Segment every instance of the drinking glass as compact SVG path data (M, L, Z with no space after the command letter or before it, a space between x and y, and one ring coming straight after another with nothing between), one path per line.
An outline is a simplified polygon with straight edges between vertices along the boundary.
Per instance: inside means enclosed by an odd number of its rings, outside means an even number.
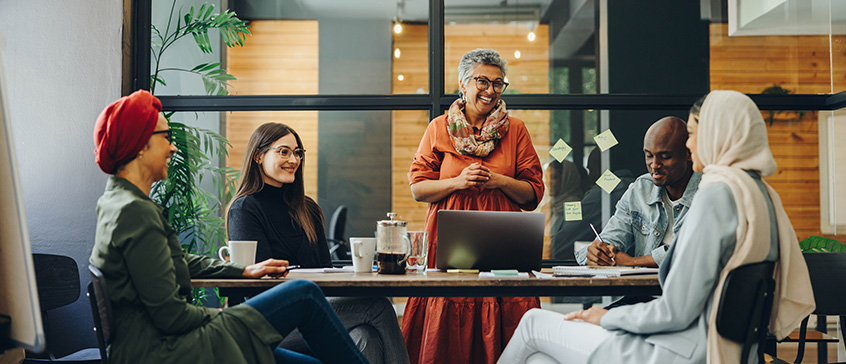
M426 272L428 247L428 233L425 231L410 231L407 233L409 242L410 242L406 268L407 272L415 272L422 273Z

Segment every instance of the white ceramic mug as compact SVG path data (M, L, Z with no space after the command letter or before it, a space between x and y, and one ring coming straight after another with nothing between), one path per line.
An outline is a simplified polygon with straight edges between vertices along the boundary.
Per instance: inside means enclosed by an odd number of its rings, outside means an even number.
M351 248L351 253L354 270L356 272L365 272L370 273L372 270L376 247L376 238L361 238L353 237L349 239Z
M255 257L257 245L257 241L229 241L228 246L224 246L219 249L218 253L220 260L225 260L224 249L228 253L231 262L247 266L255 264Z

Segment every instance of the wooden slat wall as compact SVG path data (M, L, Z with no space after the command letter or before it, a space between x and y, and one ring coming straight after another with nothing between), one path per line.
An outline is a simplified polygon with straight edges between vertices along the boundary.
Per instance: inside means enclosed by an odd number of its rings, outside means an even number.
M710 74L711 89L731 89L750 94L760 93L767 88L777 84L795 94L807 94L828 93L832 92L832 76L828 36L764 36L728 37L726 24L712 24L710 30ZM812 235L820 235L820 217L818 127L818 112L774 112L773 124L767 128L770 146L778 166L778 173L766 179L779 194L800 240ZM846 62L835 63L834 79L846 78ZM771 112L765 111L763 115L769 124Z
M247 39L244 47L233 47L227 51L227 66L230 73L239 80L232 82L236 94L248 95L267 94L318 94L318 22L313 20L299 21L274 21L250 21L252 36ZM260 125L267 122L279 122L291 126L300 136L307 152L307 165L304 171L304 178L306 194L316 199L317 193L318 129L318 111L261 111L226 113L226 136L232 145L226 165L240 170L243 161L245 148L251 134Z
M527 35L529 30L523 27L495 25L446 25L445 30L445 92L458 93L457 68L460 58L468 51L478 48L492 48L498 50L508 63L507 76L510 84L509 89L524 93L549 93L548 68L548 30L544 24L535 30L537 36L535 42L528 42ZM394 111L393 116L393 194L392 198L393 210L409 223L409 229L423 229L428 205L414 201L409 188L407 174L420 140L429 122L427 111ZM402 33L394 35L394 48L401 49L401 57L393 61L393 94L411 94L428 89L428 53L427 25L404 25ZM539 155L544 163L548 158L549 112L545 110L515 110L510 114L525 121ZM521 59L514 58L514 52L519 49L521 53ZM403 82L397 79L400 73L404 78Z

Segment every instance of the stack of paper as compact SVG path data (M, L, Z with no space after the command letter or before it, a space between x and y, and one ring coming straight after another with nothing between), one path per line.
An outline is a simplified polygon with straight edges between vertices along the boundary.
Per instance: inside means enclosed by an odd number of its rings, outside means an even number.
M593 266L555 266L553 269L553 275L557 277L576 277L580 276L593 277L618 277L627 275L646 274L658 274L658 268L629 267L621 266L606 267L602 266L597 267Z

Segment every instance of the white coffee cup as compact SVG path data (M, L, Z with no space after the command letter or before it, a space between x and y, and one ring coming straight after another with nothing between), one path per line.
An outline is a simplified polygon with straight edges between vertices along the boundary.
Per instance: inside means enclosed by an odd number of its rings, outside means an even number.
M365 272L370 273L372 270L376 247L376 238L362 238L352 237L350 239L353 267L355 272Z
M218 253L220 260L225 260L224 249L228 253L231 262L247 266L255 264L255 257L257 245L257 241L229 241L228 246L224 246L219 249Z

